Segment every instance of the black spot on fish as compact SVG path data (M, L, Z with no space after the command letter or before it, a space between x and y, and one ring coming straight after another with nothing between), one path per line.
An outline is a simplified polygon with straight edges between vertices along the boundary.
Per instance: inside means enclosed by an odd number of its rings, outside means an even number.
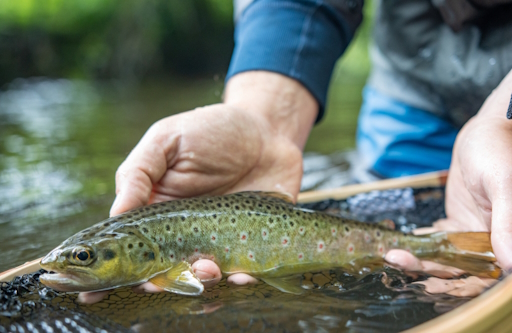
M287 219L287 215L285 214L281 215L283 216L283 219Z
M110 233L110 237L115 237L118 235L116 233L112 233L111 235Z
M316 222L314 223L315 227L319 227L318 223Z
M211 216L215 219L218 217L216 216L218 215L214 214Z
M172 211L170 209L166 209L165 212L170 213Z
M105 249L104 251L103 249L103 258L106 260L110 260L114 258L115 258L116 254L115 252L109 249Z
M107 222L107 223L102 224L104 225L102 226L107 227L111 224Z
M294 226L294 222L292 221L291 220L289 224L291 224L289 225L293 227Z
M266 207L269 211L271 208L271 206L267 205Z
M221 208L222 206L222 204L221 203L217 203L217 207Z
M274 222L273 218L269 218L268 222L269 220L269 223L273 223Z
M128 248L131 249L133 248L133 244L128 244Z
M198 232L200 230L196 227L193 228L194 232Z
M139 229L140 227L140 225L134 225L135 228Z
M104 237L107 235L104 233L99 234L100 237Z
M236 219L234 218L232 218L231 221L234 225L236 223Z
M130 235L134 235L134 232L130 231L127 233Z
M229 203L225 203L225 207L230 207Z
M163 263L163 257L161 257L161 263Z
M144 227L143 229L142 229L144 233L147 233L148 231L148 229Z
M165 228L166 228L167 231L170 231L170 225L167 224Z
M185 216L181 216L181 220L184 221L185 221L186 217L185 219Z
M345 231L348 232L350 231L350 228L347 226L345 226Z
M141 242L139 242L138 245L139 247L143 247L145 245Z
M237 204L235 207L236 210L239 210L240 208Z
M258 207L262 208L260 207L262 207L264 206L260 203L259 202Z
M149 260L153 260L155 259L155 255L154 252L149 252L148 257Z

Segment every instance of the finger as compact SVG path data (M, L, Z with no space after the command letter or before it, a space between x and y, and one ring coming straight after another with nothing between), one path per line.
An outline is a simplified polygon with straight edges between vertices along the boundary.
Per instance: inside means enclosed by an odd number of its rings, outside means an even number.
M410 253L404 250L398 250L394 249L389 251L385 256L385 260L390 264L400 269L410 271L421 271L422 269L421 261Z
M91 304L96 303L100 301L110 293L109 289L104 291L90 292L80 292L77 298L77 302L84 304Z
M259 280L247 274L243 273L237 273L232 275L227 278L227 283L233 285L238 285L240 286L242 285L257 284Z
M179 142L179 136L168 133L173 131L170 127L166 127L164 120L152 126L118 169L116 173L116 198L109 214L113 216L131 209L146 205L150 199L153 187L163 176L167 170L168 165L177 153Z
M201 280L205 288L209 288L215 285L221 280L222 276L220 269L217 264L210 260L202 259L193 263L192 268L197 277Z
M148 293L156 293L165 292L165 290L157 286L150 282L146 282L142 284L137 286L132 287L132 291L135 293L141 294Z

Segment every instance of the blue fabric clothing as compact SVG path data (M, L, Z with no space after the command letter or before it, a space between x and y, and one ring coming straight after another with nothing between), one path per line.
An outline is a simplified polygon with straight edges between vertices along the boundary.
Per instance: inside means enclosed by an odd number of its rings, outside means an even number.
M255 70L265 70L279 73L295 79L302 83L312 94L318 102L320 107L318 119L322 117L326 101L327 90L334 64L348 45L354 34L356 27L361 21L355 23L343 17L341 9L330 5L337 2L332 0L256 0L249 5L238 19L235 32L235 46L226 80L240 72Z
M410 106L385 95L368 85L363 92L363 103L359 117L356 141L359 155L364 167L384 177L398 177L446 169L450 167L452 149L458 130L447 121L427 111Z

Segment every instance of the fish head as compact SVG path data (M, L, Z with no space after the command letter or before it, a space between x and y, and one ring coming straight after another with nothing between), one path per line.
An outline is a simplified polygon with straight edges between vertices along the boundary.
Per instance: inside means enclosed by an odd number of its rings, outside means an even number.
M70 238L43 258L40 263L41 267L49 272L40 276L40 282L56 290L69 292L86 291L96 291L110 289L122 286L132 285L144 282L151 273L157 267L155 258L158 254L152 243L136 235L122 234L118 233L114 236L110 235L94 237L84 241L75 242Z

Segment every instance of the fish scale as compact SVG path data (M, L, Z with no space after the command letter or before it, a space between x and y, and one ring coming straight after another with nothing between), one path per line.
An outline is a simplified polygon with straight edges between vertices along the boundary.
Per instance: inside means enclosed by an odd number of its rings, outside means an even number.
M416 255L435 253L450 247L445 235L420 237L405 234L374 224L362 223L299 207L287 202L274 193L258 192L242 192L217 197L184 199L159 203L136 209L103 221L69 238L42 261L43 267L59 272L71 272L74 280L82 274L88 274L88 280L82 284L98 285L97 290L143 282L178 267L180 262L191 264L199 259L210 259L217 263L224 275L242 272L261 278L277 278L313 270L344 266L358 260L381 258L391 249L399 248L407 250ZM84 251L80 257L91 255L88 259L91 263L82 267L76 251ZM107 274L110 280L103 279ZM88 281L96 279L101 282ZM177 279L180 273L172 278Z

